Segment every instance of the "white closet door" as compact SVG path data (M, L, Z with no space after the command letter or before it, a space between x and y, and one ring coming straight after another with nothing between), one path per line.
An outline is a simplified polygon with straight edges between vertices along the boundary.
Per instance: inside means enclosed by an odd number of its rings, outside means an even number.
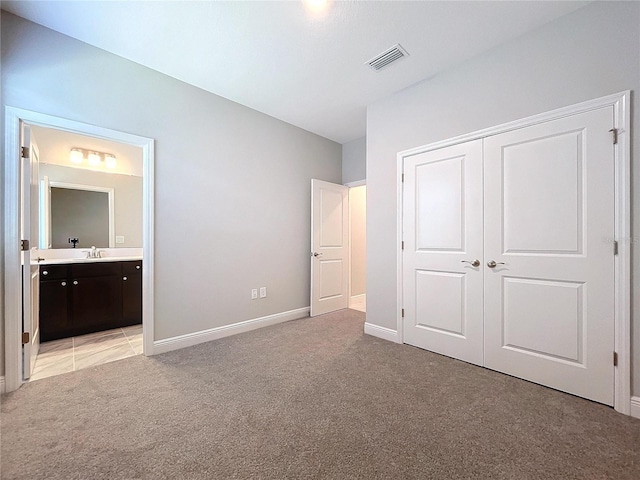
M483 314L482 177L482 140L470 142L416 155L405 159L404 172L403 212L404 248L403 270L404 342L409 344L476 364L481 365L483 360ZM475 259L478 266L472 266Z
M614 261L612 241L614 233L614 151L610 130L613 126L613 109L608 107L486 138L484 154L485 246L485 366L509 374L609 405L613 404L614 382ZM500 262L493 269L486 265L490 261Z

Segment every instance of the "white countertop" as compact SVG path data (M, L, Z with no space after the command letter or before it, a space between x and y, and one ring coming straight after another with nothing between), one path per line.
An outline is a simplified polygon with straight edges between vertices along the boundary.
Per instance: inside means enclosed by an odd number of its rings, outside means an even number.
M64 258L50 259L42 260L38 262L36 259L32 259L31 264L34 265L51 265L58 264L87 263L110 262L131 261L142 260L142 256L122 256L118 257L112 256L114 257L92 258Z

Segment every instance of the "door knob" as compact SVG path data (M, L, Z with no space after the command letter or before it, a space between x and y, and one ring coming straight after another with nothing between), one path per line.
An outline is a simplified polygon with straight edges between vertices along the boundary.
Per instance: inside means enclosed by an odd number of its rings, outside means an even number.
M73 285L78 285L78 281L76 280L74 280L73 283Z
M491 261L487 262L487 266L490 268L494 268L498 265L503 265L506 263L502 262L496 262L493 260L489 260Z
M314 257L318 257L323 255L323 253L314 252L313 255Z
M480 266L480 261L477 259L473 260L475 261L470 261L462 260L461 263L469 263L471 266L476 267Z

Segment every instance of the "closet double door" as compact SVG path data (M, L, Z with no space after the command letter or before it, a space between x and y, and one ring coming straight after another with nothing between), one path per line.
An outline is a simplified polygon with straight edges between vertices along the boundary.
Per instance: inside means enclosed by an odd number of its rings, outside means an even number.
M404 164L403 210L403 339L406 343L613 406L614 382L614 255L612 241L614 233L614 149L609 130L613 127L613 108L607 107L407 157Z

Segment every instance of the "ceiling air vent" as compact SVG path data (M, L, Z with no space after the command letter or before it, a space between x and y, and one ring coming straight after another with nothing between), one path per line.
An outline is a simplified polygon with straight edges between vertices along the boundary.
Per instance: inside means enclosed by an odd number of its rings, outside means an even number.
M405 49L398 43L384 52L378 55L366 63L372 68L377 71L382 69L394 62L404 57L409 55Z

